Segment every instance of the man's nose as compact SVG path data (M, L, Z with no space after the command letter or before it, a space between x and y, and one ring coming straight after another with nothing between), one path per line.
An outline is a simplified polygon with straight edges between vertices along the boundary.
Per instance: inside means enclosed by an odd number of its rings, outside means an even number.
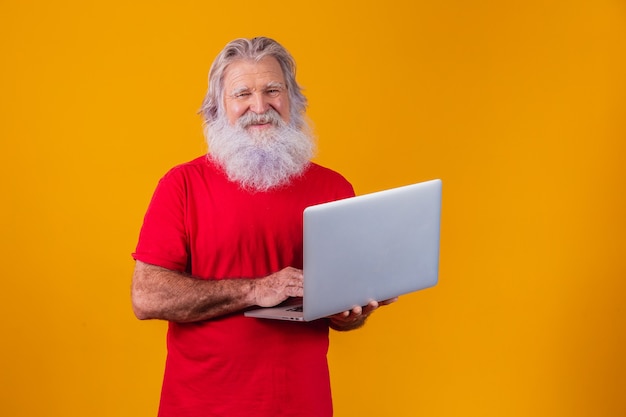
M250 106L250 110L257 114L262 114L266 112L269 108L269 103L267 97L261 92L257 92L252 95L252 97Z

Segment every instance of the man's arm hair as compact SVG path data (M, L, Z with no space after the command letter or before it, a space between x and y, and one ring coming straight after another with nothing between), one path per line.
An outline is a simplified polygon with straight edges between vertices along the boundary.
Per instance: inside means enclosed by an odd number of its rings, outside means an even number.
M291 296L302 296L302 271L294 268L287 268L263 278L253 279L200 279L175 271L138 261L137 260L132 280L131 295L134 314L140 319L159 319L180 322L191 322L209 319L238 311L251 306L258 305L263 307L276 305Z

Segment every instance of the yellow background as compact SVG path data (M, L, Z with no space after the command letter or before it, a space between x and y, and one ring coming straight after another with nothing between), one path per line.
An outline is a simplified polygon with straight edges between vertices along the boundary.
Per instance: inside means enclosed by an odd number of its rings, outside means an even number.
M626 4L619 0L352 1L274 2L5 0L0 3L0 155L2 280L0 286L0 416L155 416L163 368L165 323L136 321L130 310L129 291L133 250L146 206L158 179L169 168L205 152L198 109L204 94L209 63L224 44L235 37L264 35L276 38L295 55L320 143L319 162L340 171L352 181L359 194L438 177L445 185L439 286L404 298L376 314L362 331L332 335L330 359L337 416L626 416L625 206Z

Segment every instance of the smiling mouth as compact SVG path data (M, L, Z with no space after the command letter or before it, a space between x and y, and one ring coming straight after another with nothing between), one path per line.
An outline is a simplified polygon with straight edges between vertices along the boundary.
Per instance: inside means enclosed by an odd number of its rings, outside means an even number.
M251 128L260 128L269 127L275 125L270 121L258 121L260 122L255 122L250 124L248 127Z

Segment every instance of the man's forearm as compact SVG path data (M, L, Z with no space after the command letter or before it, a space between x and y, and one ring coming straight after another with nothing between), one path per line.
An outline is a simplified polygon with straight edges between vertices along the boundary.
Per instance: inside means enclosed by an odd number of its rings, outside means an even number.
M248 279L233 279L209 280L199 279L171 270L137 261L134 273L131 293L135 315L141 319L160 319L181 322L190 322L204 320L236 312L248 307L256 305L267 307L275 306L290 297L303 297L303 279L302 270L288 267L264 277Z
M237 279L209 280L197 279L175 271L137 261L133 277L131 293L134 313L140 319L160 319L181 322L190 322L204 320L238 311L255 304L254 279Z

